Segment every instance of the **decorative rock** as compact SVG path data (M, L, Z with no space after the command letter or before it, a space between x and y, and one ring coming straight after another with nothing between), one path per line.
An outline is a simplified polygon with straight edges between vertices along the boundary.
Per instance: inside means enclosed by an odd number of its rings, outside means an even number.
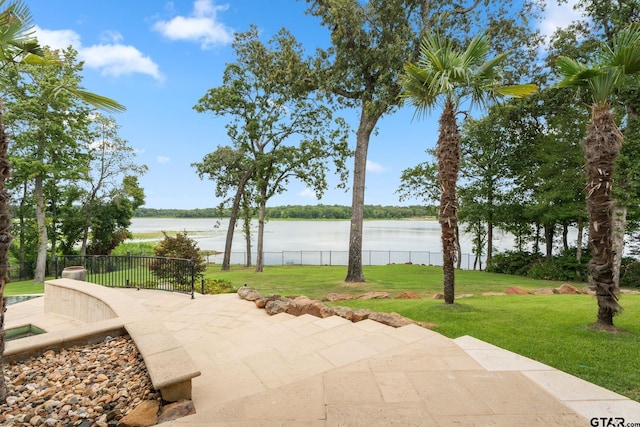
M256 303L257 308L265 308L266 304L270 301L277 300L281 299L281 296L276 294L271 294L273 295L268 295L259 299L255 300L255 305Z
M376 312L369 314L368 319L373 320L386 325L391 326L396 328L412 324L415 324L412 320L404 317L397 313L379 313Z
M562 294L581 294L583 293L574 286L569 284L564 283L559 287L554 289L558 292L555 293Z
M260 299L262 296L258 291L250 287L246 286L246 283L244 286L239 288L237 292L238 296L244 300L253 301Z
M287 312L289 307L289 299L284 299L282 300L277 300L269 301L265 306L265 312L270 315L274 315L280 313Z
M353 316L352 321L354 322L358 322L363 320L368 319L368 318L370 314L375 313L371 310L367 309L358 309L353 311Z
M347 300L351 300L355 298L353 295L347 294L329 293L321 300L324 301L331 302Z
M296 316L307 314L322 318L331 316L333 314L327 306L321 302L309 298L304 296L300 296L290 301L289 304L288 313Z
M525 290L525 289L513 286L511 286L505 290L505 294L510 295L528 295L530 291Z
M57 352L50 350L41 356L18 362L13 362L6 366L8 397L6 403L0 406L0 424L11 426L23 425L66 426L99 426L108 427L106 411L110 413L110 418L113 422L112 426L130 410L136 401L161 399L159 393L154 391L144 363L133 341L128 337L116 337L111 342L63 349ZM102 372L109 372L108 376Z
M192 401L190 400L183 400L181 401L172 403L163 407L157 421L159 425L160 424L165 422L172 421L185 416L191 415L196 413L196 411Z
M444 299L444 294L442 293L436 293L433 297L433 299Z
M503 296L507 294L503 292L502 292L485 292L480 295L482 296Z
M158 419L159 402L154 400L152 401L148 400L142 402L140 405L133 409L130 413L123 417L117 425L119 427L143 427L155 425Z
M354 315L354 310L348 307L338 306L332 306L328 308L332 311L332 313L335 315L346 319L350 321L353 321Z
M397 299L419 299L421 298L418 294L414 292L408 291L409 292L404 292L400 294L395 297Z
M356 299L362 300L375 299L384 299L391 298L390 294L386 292L368 292L364 294L357 297Z
M469 298L474 296L474 294L468 293L464 293L466 294L461 294L456 296L456 298Z

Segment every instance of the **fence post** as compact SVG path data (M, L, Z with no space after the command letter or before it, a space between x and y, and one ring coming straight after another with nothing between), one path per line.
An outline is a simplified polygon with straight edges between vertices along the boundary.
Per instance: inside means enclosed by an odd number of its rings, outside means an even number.
M195 280L195 262L192 258L190 261L191 271L191 299L193 299L195 298L194 294Z

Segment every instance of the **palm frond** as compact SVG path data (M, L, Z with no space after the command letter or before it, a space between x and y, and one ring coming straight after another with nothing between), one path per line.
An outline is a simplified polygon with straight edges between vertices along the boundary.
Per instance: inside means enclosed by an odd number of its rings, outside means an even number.
M640 24L634 24L619 32L614 39L613 44L613 49L607 48L603 57L603 62L614 67L620 67L625 74L634 74L640 72Z
M488 38L483 34L473 38L470 42L469 45L461 55L462 66L466 68L472 67L474 65L484 63L491 48Z
M126 110L126 107L114 100L110 98L80 89L63 86L59 86L53 93L58 93L63 90L69 92L84 102L97 108L112 113L121 112Z
M538 92L538 86L534 84L522 84L516 85L503 86L495 88L494 91L497 95L502 96L508 96L516 98L521 98L532 94Z

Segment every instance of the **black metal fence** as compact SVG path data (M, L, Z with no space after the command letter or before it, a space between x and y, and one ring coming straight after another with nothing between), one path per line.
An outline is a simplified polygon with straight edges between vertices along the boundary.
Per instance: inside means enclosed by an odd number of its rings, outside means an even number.
M348 251L319 250L315 251L300 250L296 251L264 252L264 265L315 265L344 266L348 265ZM419 251L363 250L362 255L362 265L417 264L441 266L443 262L442 252ZM242 265L246 263L247 256L246 252L231 252L231 264L237 264ZM461 261L461 269L472 269L475 255L462 254ZM224 253L206 256L207 263L221 264ZM252 261L256 261L256 253L252 253Z
M195 272L195 266L193 260L185 259L127 255L119 256L88 255L84 256L76 255L64 255L55 258L55 278L61 277L64 269L68 267L82 267L86 270L85 281L109 287L119 287L143 289L155 289L190 294L194 298Z

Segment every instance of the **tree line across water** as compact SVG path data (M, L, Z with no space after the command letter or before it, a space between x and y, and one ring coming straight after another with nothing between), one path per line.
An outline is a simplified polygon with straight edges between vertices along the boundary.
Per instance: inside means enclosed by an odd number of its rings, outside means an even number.
M351 206L317 204L319 205L291 205L266 207L266 217L272 219L342 219L346 220L351 218ZM364 205L364 219L399 219L422 218L436 218L438 211L437 206L421 206L417 205L405 206ZM231 212L231 208L175 209L159 209L142 207L135 211L134 217L145 218L155 217L176 218L214 218L219 217L228 218Z

